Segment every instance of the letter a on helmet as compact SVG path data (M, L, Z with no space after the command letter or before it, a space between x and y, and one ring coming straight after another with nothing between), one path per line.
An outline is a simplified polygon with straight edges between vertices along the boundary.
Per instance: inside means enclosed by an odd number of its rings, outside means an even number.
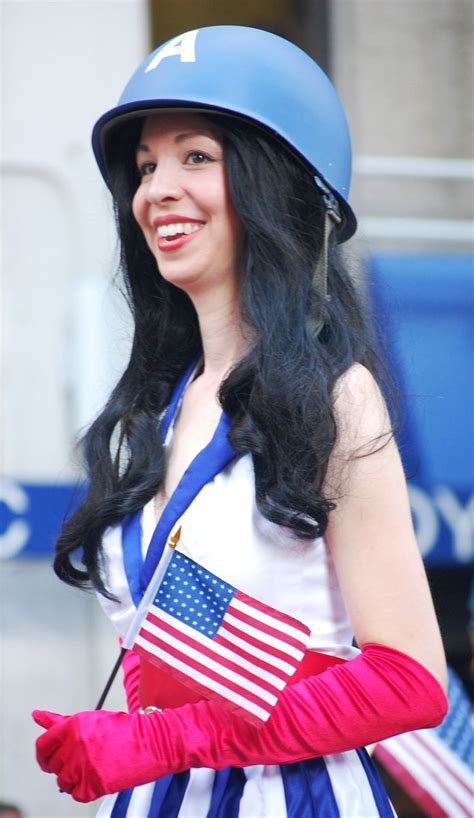
M182 62L195 62L195 44L196 36L198 32L194 30L178 36L172 39L160 49L158 51L147 66L145 72L153 71L165 57L179 56Z

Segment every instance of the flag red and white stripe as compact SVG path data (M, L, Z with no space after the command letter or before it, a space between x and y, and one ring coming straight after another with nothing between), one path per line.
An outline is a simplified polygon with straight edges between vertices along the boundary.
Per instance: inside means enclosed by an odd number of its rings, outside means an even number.
M310 632L308 627L294 618L239 591L179 552L175 552L135 639L134 650L179 680L201 693L204 697L216 699L251 722L260 724L268 719L282 691L300 663L308 644Z
M474 811L473 775L472 766L473 744L473 728L471 707L461 683L453 671L449 669L448 701L450 706L444 722L436 728L415 731L390 738L378 744L375 750L375 756L388 772L421 808L428 818L472 818Z
M472 774L468 776L469 770L457 760L456 756L445 748L440 748L438 740L428 730L409 733L388 739L377 746L375 753L376 757L393 777L423 809L426 815L432 818L473 818L473 805Z

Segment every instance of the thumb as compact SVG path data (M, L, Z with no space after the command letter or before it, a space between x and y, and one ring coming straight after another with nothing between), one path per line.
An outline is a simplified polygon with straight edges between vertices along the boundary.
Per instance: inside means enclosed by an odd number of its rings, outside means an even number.
M34 710L32 713L33 720L40 726L46 729L48 729L54 725L61 721L66 717L60 714L48 711L38 710Z

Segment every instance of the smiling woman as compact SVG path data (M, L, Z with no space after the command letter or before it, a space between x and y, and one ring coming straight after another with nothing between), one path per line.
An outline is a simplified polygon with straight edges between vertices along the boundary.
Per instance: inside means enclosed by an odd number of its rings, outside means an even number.
M301 818L312 804L318 816L393 818L393 810L363 746L397 733L439 723L446 711L444 658L438 629L412 526L405 483L386 402L390 380L378 355L364 309L337 248L357 227L348 199L351 154L347 124L335 90L316 64L296 47L267 32L230 26L187 32L154 51L131 79L118 105L95 125L93 143L99 167L113 195L121 249L121 265L135 324L131 360L104 409L83 439L89 485L85 500L64 527L56 545L55 572L69 584L94 587L126 650L122 666L130 713L87 711L68 716L36 710L34 718L45 731L37 741L37 760L75 800L89 801L104 795L100 818L255 818ZM73 559L79 550L83 568Z
M216 287L228 290L228 299L236 295L236 253L238 234L238 221L227 191L222 140L218 130L210 125L202 115L178 112L155 114L146 118L136 156L140 182L133 199L133 213L157 262L160 273L166 280L196 295L212 287L216 298Z

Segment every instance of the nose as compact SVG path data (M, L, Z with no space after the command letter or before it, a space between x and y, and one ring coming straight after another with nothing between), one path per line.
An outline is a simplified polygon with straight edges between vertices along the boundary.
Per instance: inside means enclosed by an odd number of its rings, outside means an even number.
M149 202L153 204L157 204L180 199L183 194L179 179L179 174L176 167L176 163L171 160L162 159L157 165L147 186L147 197Z

